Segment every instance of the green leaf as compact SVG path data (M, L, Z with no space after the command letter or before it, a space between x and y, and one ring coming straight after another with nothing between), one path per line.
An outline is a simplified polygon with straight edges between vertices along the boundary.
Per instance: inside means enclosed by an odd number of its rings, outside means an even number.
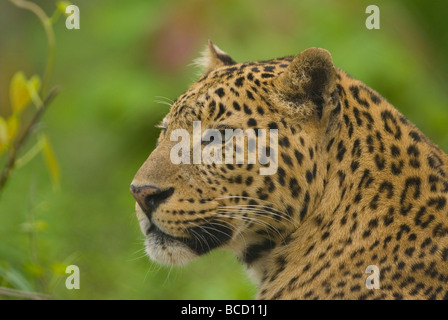
M66 275L66 269L68 265L67 263L61 262L53 262L51 266L52 272L57 275Z
M32 160L37 155L40 153L43 147L43 144L41 140L38 140L25 154L16 160L16 168L18 168L22 167Z
M42 266L38 264L30 262L24 264L24 268L25 272L36 278L42 277L44 273L44 270Z
M13 288L25 291L33 291L33 287L29 281L18 271L12 268L7 266L2 266L0 263L0 277L5 279Z
M48 229L48 223L46 221L42 220L38 220L34 222L35 228L36 231L40 232L44 231Z
M46 135L42 134L41 138L42 144L42 150L46 164L50 172L54 187L59 187L60 179L60 175L59 164L56 157L50 142L46 136Z

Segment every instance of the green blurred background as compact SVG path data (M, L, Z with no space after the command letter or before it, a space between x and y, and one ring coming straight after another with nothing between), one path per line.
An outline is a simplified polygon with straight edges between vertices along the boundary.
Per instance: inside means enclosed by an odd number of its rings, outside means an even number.
M0 199L0 286L49 294L56 299L253 299L256 289L231 253L216 251L184 267L163 267L149 261L143 250L143 239L134 212L134 202L128 190L134 174L155 146L158 131L154 127L168 111L168 106L156 101L176 98L196 79L198 70L191 65L210 39L238 61L261 60L295 54L311 46L323 47L331 51L335 64L382 94L444 150L448 152L448 58L448 30L446 21L447 1L345 1L193 0L189 1L141 0L121 0L73 1L80 8L80 30L66 30L63 17L54 27L56 35L56 54L52 85L59 85L61 90L45 115L39 130L44 130L51 141L60 166L61 180L59 189L54 187L42 156L37 156L25 166L15 170ZM29 77L34 74L43 74L47 55L46 37L39 20L30 12L17 8L8 1L0 0L0 117L10 115L9 83L13 74L20 69ZM65 265L74 264L80 267L80 290L68 290L65 286ZM371 3L380 7L380 31L365 28L366 8ZM36 1L50 16L55 8L55 0ZM34 231L30 233L26 223L34 222ZM24 152L32 146L32 139L25 145ZM0 170L5 162L4 155L0 160Z

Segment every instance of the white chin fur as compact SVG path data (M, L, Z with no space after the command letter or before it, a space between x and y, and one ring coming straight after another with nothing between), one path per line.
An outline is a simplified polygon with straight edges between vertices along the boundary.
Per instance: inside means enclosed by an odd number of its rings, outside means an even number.
M146 252L151 260L155 261L161 264L170 265L185 265L199 256L187 246L181 243L171 242L169 244L165 244L161 245L154 236L149 235L145 242L146 246Z
M150 259L161 264L170 265L184 265L198 257L199 256L186 245L176 241L161 241L157 235L147 234L148 230L151 226L150 222L137 203L136 206L136 213L142 233L148 238L145 240L146 252Z

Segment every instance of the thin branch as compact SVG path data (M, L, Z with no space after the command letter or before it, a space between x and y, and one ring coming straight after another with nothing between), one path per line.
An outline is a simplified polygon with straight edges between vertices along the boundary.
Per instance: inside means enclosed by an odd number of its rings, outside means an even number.
M48 107L50 103L57 93L59 89L55 86L49 93L45 99L39 107L31 120L22 133L11 147L8 156L6 164L0 175L0 196L3 189L7 182L11 172L14 168L16 163L18 152L30 134L33 128L37 123L40 119L44 112Z
M0 296L2 295L12 297L34 300L50 300L53 298L52 297L46 294L38 293L34 292L30 292L4 287L0 287Z
M50 77L52 73L53 69L55 52L55 37L54 32L52 26L52 19L48 17L46 13L36 4L32 2L23 0L10 0L10 2L19 7L30 11L34 13L38 18L41 22L44 28L47 38L49 51L46 68L40 92L42 99L46 92L45 92L49 83Z

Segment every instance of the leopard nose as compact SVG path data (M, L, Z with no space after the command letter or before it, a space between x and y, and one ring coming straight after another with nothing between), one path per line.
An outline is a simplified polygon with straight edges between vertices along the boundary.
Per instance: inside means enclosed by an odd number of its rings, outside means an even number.
M135 186L131 184L130 191L133 196L141 208L149 219L151 219L152 214L158 206L173 194L175 188L169 188L165 190L161 190L154 186L149 185L141 186Z

